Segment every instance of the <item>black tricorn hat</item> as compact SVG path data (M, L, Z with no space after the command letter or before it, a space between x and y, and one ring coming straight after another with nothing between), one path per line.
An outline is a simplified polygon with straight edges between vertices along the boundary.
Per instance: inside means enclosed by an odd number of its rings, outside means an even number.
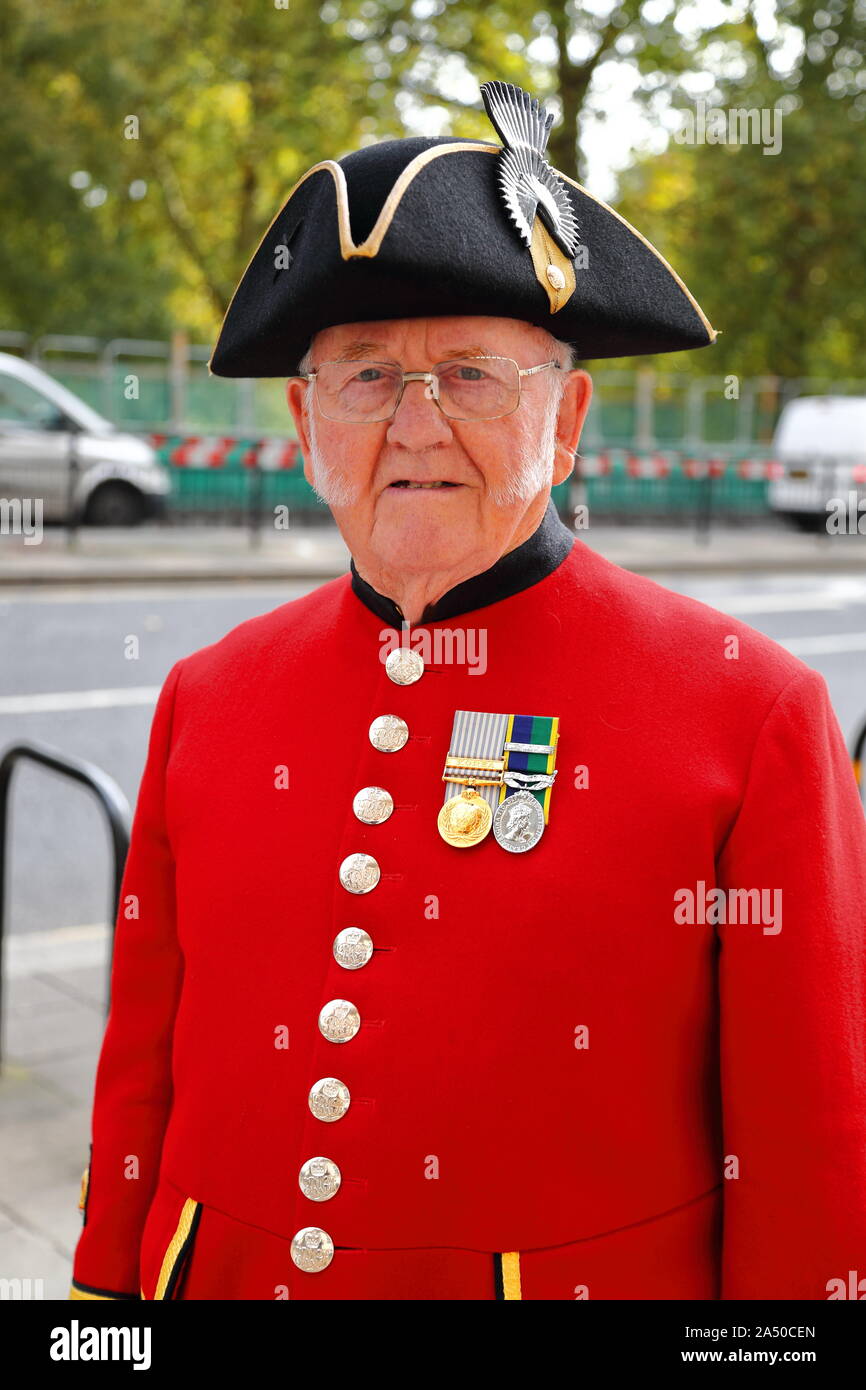
M573 345L578 360L676 351L710 345L717 335L692 295L660 253L621 216L549 164L543 156L552 119L531 96L510 84L490 82L481 87L486 110L503 144L460 139L414 137L378 142L337 160L320 161L297 181L255 250L228 306L208 367L211 375L232 378L293 376L317 331L343 323L435 316L486 315L524 320Z

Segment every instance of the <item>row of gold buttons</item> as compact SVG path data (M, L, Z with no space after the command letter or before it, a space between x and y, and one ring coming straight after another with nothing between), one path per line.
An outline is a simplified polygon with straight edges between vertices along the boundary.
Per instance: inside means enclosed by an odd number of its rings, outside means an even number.
M330 1265L335 1250L330 1233L315 1225L298 1230L291 1242L291 1256L296 1266L306 1272L318 1272ZM338 1165L324 1155L307 1159L300 1169L299 1184L305 1196L316 1202L328 1201L338 1192L342 1179ZM348 1087L339 1078L327 1077L316 1082L309 1093L308 1104L313 1116L326 1123L337 1121L347 1112L351 1099ZM359 1010L350 1000L334 999L323 1006L317 1023L325 1039L338 1044L350 1041L362 1026ZM339 882L349 893L366 894L376 887L381 875L377 859L366 853L352 853L343 860L339 869ZM349 926L338 933L332 947L336 961L343 969L354 970L364 967L373 955L373 940L364 929ZM386 789L371 785L360 790L352 801L356 818L368 825L384 823L394 811L393 798ZM375 717L369 728L369 739L376 750L390 754L403 748L409 737L408 724L399 716L388 714ZM389 654L385 664L387 676L398 685L412 684L423 674L424 666L422 658L411 649L399 648Z

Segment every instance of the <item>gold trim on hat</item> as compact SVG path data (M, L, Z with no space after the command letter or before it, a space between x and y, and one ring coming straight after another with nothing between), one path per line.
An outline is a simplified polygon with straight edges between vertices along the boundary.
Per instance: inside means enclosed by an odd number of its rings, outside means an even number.
M718 335L685 284L657 248L620 214L602 200L589 193L584 187L566 175L556 171L563 178L574 187L613 216L644 244L658 259L685 294L708 332L710 344L714 342Z
M419 172L432 160L446 154L473 150L499 156L505 147L491 143L460 141L431 147L411 160L399 175L385 201L369 236L358 245L352 241L346 177L341 165L332 160L324 160L311 167L293 186L251 255L223 316L212 353L207 364L208 374L212 375L211 364L233 302L251 264L279 217L285 213L289 202L299 187L316 172L326 169L334 178L341 255L343 259L376 256L404 193ZM569 275L574 279L573 264L555 243L536 213L531 250L536 276L547 292L552 313L561 308L574 291L574 283L569 290ZM553 170L564 180L615 218L654 254L685 295L707 331L709 343L713 343L718 335L685 284L657 248L618 212L561 171ZM566 284L558 291L547 275L548 265L557 266L566 277Z
M403 194L422 168L434 158L444 154L469 150L491 151L499 154L500 147L486 143L471 143L461 142L432 147L415 157L401 172L384 203L373 229L365 241L357 246L351 239L347 184L342 166L327 160L325 165L330 167L337 183L340 242L342 256L344 260L354 257L374 257L378 252L385 234L389 227Z
M230 300L220 325L214 349L208 361L208 374L212 376L211 365L225 323L239 289L252 262L275 224L300 186L317 171L326 170L332 174L335 186L341 256L345 260L356 257L375 257L406 189L423 167L433 159L448 153L471 150L500 154L503 147L490 143L460 141L432 147L422 152L407 164L397 179L384 203L371 232L364 242L357 244L352 240L349 211L347 182L341 165L332 160L324 160L311 167L293 186L251 255Z
M552 314L564 307L577 287L573 263L557 244L542 221L537 212L533 222L530 250L537 279L546 292Z

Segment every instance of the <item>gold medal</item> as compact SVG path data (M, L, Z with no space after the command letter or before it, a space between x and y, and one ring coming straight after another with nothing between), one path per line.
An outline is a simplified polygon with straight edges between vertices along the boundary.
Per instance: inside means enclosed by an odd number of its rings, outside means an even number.
M467 785L461 793L448 799L440 809L437 821L439 832L448 845L460 848L473 846L481 841L491 829L493 813L487 802L472 785Z

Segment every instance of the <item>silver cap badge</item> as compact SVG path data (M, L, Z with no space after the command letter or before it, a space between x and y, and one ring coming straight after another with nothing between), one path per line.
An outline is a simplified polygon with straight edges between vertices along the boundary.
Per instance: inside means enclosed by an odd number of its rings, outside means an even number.
M542 110L537 99L512 84L494 81L482 84L480 90L488 116L505 147L498 161L499 184L506 208L527 246L531 245L531 229L537 211L563 252L573 260L579 244L579 228L564 184L544 156L554 115Z

